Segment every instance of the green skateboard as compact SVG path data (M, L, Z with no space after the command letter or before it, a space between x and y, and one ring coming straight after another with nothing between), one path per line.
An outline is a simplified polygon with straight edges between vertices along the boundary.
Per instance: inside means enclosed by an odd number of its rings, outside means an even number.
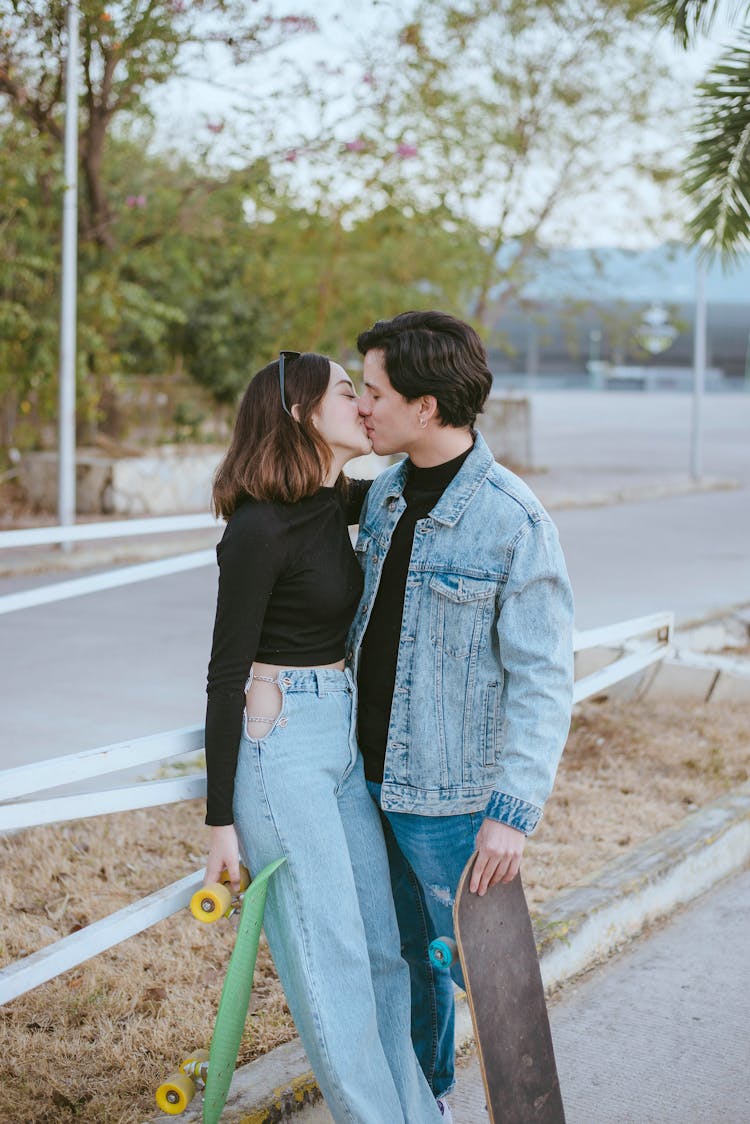
M203 1107L203 1124L215 1124L219 1121L228 1093L234 1071L249 1004L269 879L286 860L282 858L269 864L251 882L245 870L241 882L242 903L239 925L234 949L228 965L209 1051L196 1051L183 1061L179 1070L160 1085L156 1093L157 1104L167 1114L176 1115L184 1111L198 1088L205 1088ZM208 922L231 914L238 906L238 899L233 899L227 885L205 886L192 897L191 910L197 918Z

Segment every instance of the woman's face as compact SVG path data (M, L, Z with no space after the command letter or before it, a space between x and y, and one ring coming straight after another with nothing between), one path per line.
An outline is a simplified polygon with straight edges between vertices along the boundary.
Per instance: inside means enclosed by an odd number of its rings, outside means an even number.
M371 444L359 412L359 400L351 380L345 371L339 364L331 362L329 385L313 417L316 428L333 452L346 454L348 459L371 452Z

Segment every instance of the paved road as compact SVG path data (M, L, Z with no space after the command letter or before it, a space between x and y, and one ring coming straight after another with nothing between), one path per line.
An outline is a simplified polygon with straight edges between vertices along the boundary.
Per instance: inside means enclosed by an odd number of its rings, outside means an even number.
M205 674L215 600L216 570L208 568L0 617L0 681L2 685L1 768L203 721ZM564 509L556 513L574 587L579 627L589 627L660 609L674 609L682 622L720 611L726 606L750 601L750 399L750 395L706 398L705 468L708 473L733 476L744 483L739 490L696 494L602 507ZM661 473L679 473L686 458L685 429L689 399L676 395L599 395L544 393L534 398L536 461L551 466L539 489L599 475L629 483L636 477L648 483ZM38 576L0 580L0 594L51 580Z
M565 990L550 1012L568 1124L745 1124L750 1118L750 1067L748 1063L748 1012L750 1008L750 975L747 964L747 935L750 925L750 870L721 884L622 955ZM487 1119L478 1064L475 1058L461 1072L452 1104L456 1124L480 1124Z

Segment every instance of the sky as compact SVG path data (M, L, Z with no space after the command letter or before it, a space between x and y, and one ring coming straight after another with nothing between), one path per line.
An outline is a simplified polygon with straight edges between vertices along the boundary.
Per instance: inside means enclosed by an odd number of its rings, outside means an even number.
M207 56L207 69L213 72L215 82L175 79L152 100L156 119L156 144L175 146L189 152L194 149L196 133L206 134L206 124L224 125L224 133L213 138L216 159L231 161L232 138L242 118L237 109L256 87L273 88L296 64L327 66L337 73L330 78L346 114L345 91L352 41L376 37L380 27L401 20L410 0L397 5L388 0L353 5L334 0L316 0L314 5L301 0L274 0L273 9L277 16L314 14L321 30L316 34L299 35L252 64L252 72L227 74L223 55ZM652 216L662 214L662 201L657 191L626 173L606 183L591 185L580 201L587 217L583 224L576 215L563 216L557 233L553 227L547 238L554 245L620 245L634 250L681 237L680 219L654 224ZM654 56L644 56L644 65L652 65L652 59L665 61L675 77L677 94L686 109L691 105L695 86L721 51L721 45L731 38L731 28L720 20L710 36L687 53L679 49L666 31L649 44ZM644 147L666 148L674 142L674 121L657 119L643 132ZM678 214L686 211L677 193L671 199ZM484 203L480 198L475 204L475 217L482 221ZM638 209L652 220L647 223L633 220ZM300 102L300 120L305 120L305 104ZM309 106L311 126L315 109Z

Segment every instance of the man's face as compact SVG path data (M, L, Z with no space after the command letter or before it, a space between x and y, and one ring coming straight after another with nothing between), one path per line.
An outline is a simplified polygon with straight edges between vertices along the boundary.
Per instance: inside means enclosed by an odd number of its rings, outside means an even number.
M363 365L364 391L360 398L359 407L374 452L380 455L404 452L408 453L415 439L419 438L421 432L418 419L419 401L410 402L394 389L385 370L383 352L379 348L366 352Z

